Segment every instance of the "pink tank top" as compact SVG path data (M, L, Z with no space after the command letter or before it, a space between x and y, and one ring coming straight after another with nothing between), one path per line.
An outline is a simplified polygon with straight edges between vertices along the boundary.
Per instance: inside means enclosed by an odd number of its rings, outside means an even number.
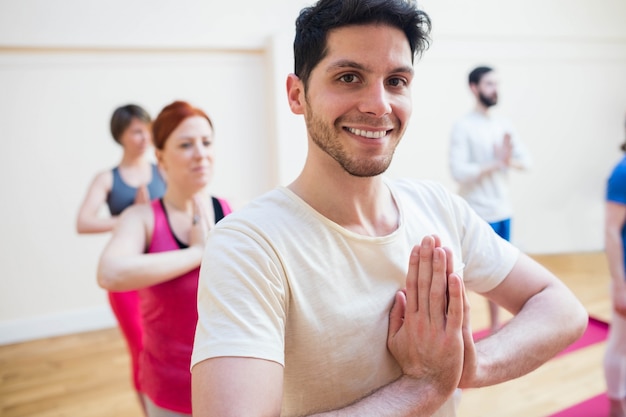
M140 360L140 380L142 391L158 406L175 412L191 414L191 383L190 362L197 319L197 294L199 271L198 267L178 277L162 283L139 290L144 333L144 346ZM147 253L152 253L176 250L180 249L171 230L160 199L151 202L154 215L154 231ZM224 215L229 214L231 210L227 202L219 199Z

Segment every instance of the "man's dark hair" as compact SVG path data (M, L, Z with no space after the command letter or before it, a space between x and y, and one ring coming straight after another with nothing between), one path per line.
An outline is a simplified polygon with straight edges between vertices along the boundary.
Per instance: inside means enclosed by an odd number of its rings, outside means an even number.
M486 66L479 66L472 70L469 75L468 80L470 85L474 84L475 85L479 84L484 74L488 73L493 71L493 68Z
M303 82L306 87L312 69L327 55L327 35L330 30L349 25L376 24L385 24L398 28L404 32L409 43L413 58L427 48L429 44L429 35L431 28L431 21L426 13L418 9L415 0L320 0L315 5L302 9L296 21L296 33L294 43L295 73Z

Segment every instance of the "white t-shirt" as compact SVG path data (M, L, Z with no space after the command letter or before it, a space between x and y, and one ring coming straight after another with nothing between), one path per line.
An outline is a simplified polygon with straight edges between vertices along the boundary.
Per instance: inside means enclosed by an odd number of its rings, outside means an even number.
M496 161L494 146L501 145L505 134L510 133L513 147L512 158L518 164L525 169L529 168L532 162L529 153L508 121L492 116L488 116L475 111L469 113L456 122L452 130L449 153L449 160L452 176L459 184L459 193L482 218L491 223L503 220L511 217L513 212L510 201L508 183L508 173L507 169L495 171L489 174L480 176L481 168Z
M199 317L191 365L212 357L234 356L260 358L284 365L284 388L282 416L295 416L343 407L401 376L400 368L386 347L389 313L396 291L404 288L411 249L426 235L437 234L454 253L455 269L462 276L468 289L480 292L488 291L498 285L510 272L520 252L501 238L460 199L434 182L403 181L387 182L399 209L400 220L398 229L384 237L372 237L356 234L325 218L288 189L279 187L222 220L213 230L207 243L201 269L198 296ZM454 416L456 407L452 397L435 416Z

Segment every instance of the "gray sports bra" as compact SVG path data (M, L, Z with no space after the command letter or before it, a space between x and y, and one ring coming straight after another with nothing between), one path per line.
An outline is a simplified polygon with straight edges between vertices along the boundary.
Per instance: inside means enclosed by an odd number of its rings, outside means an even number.
M126 184L121 177L119 171L119 166L112 169L113 179L113 184L106 201L110 211L111 215L118 215L126 208L134 203L135 198L137 191L137 187L132 187ZM166 188L165 183L156 165L152 163L152 177L151 181L148 185L148 189L151 200L162 197Z

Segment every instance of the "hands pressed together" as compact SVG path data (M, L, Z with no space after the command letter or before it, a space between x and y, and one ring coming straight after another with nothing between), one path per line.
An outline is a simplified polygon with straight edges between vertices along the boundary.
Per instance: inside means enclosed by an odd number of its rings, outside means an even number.
M511 164L513 149L512 139L510 133L506 133L503 137L502 143L494 146L494 151L500 169L504 169L508 168Z
M134 204L149 204L150 202L150 196L147 184L142 184L144 185L139 186L135 195Z
M195 195L193 198L193 211L192 224L190 234L189 246L197 246L204 248L208 235L213 223L209 214L209 207L207 203L207 199L205 195Z
M436 236L425 236L421 243L413 248L410 258L405 290L397 292L390 314L389 332L387 342L388 349L400 365L405 376L427 382L441 394L447 396L452 394L457 387L470 386L476 374L476 352L470 324L470 306L461 276L453 272L453 263L452 252L447 248L442 247L440 239Z

